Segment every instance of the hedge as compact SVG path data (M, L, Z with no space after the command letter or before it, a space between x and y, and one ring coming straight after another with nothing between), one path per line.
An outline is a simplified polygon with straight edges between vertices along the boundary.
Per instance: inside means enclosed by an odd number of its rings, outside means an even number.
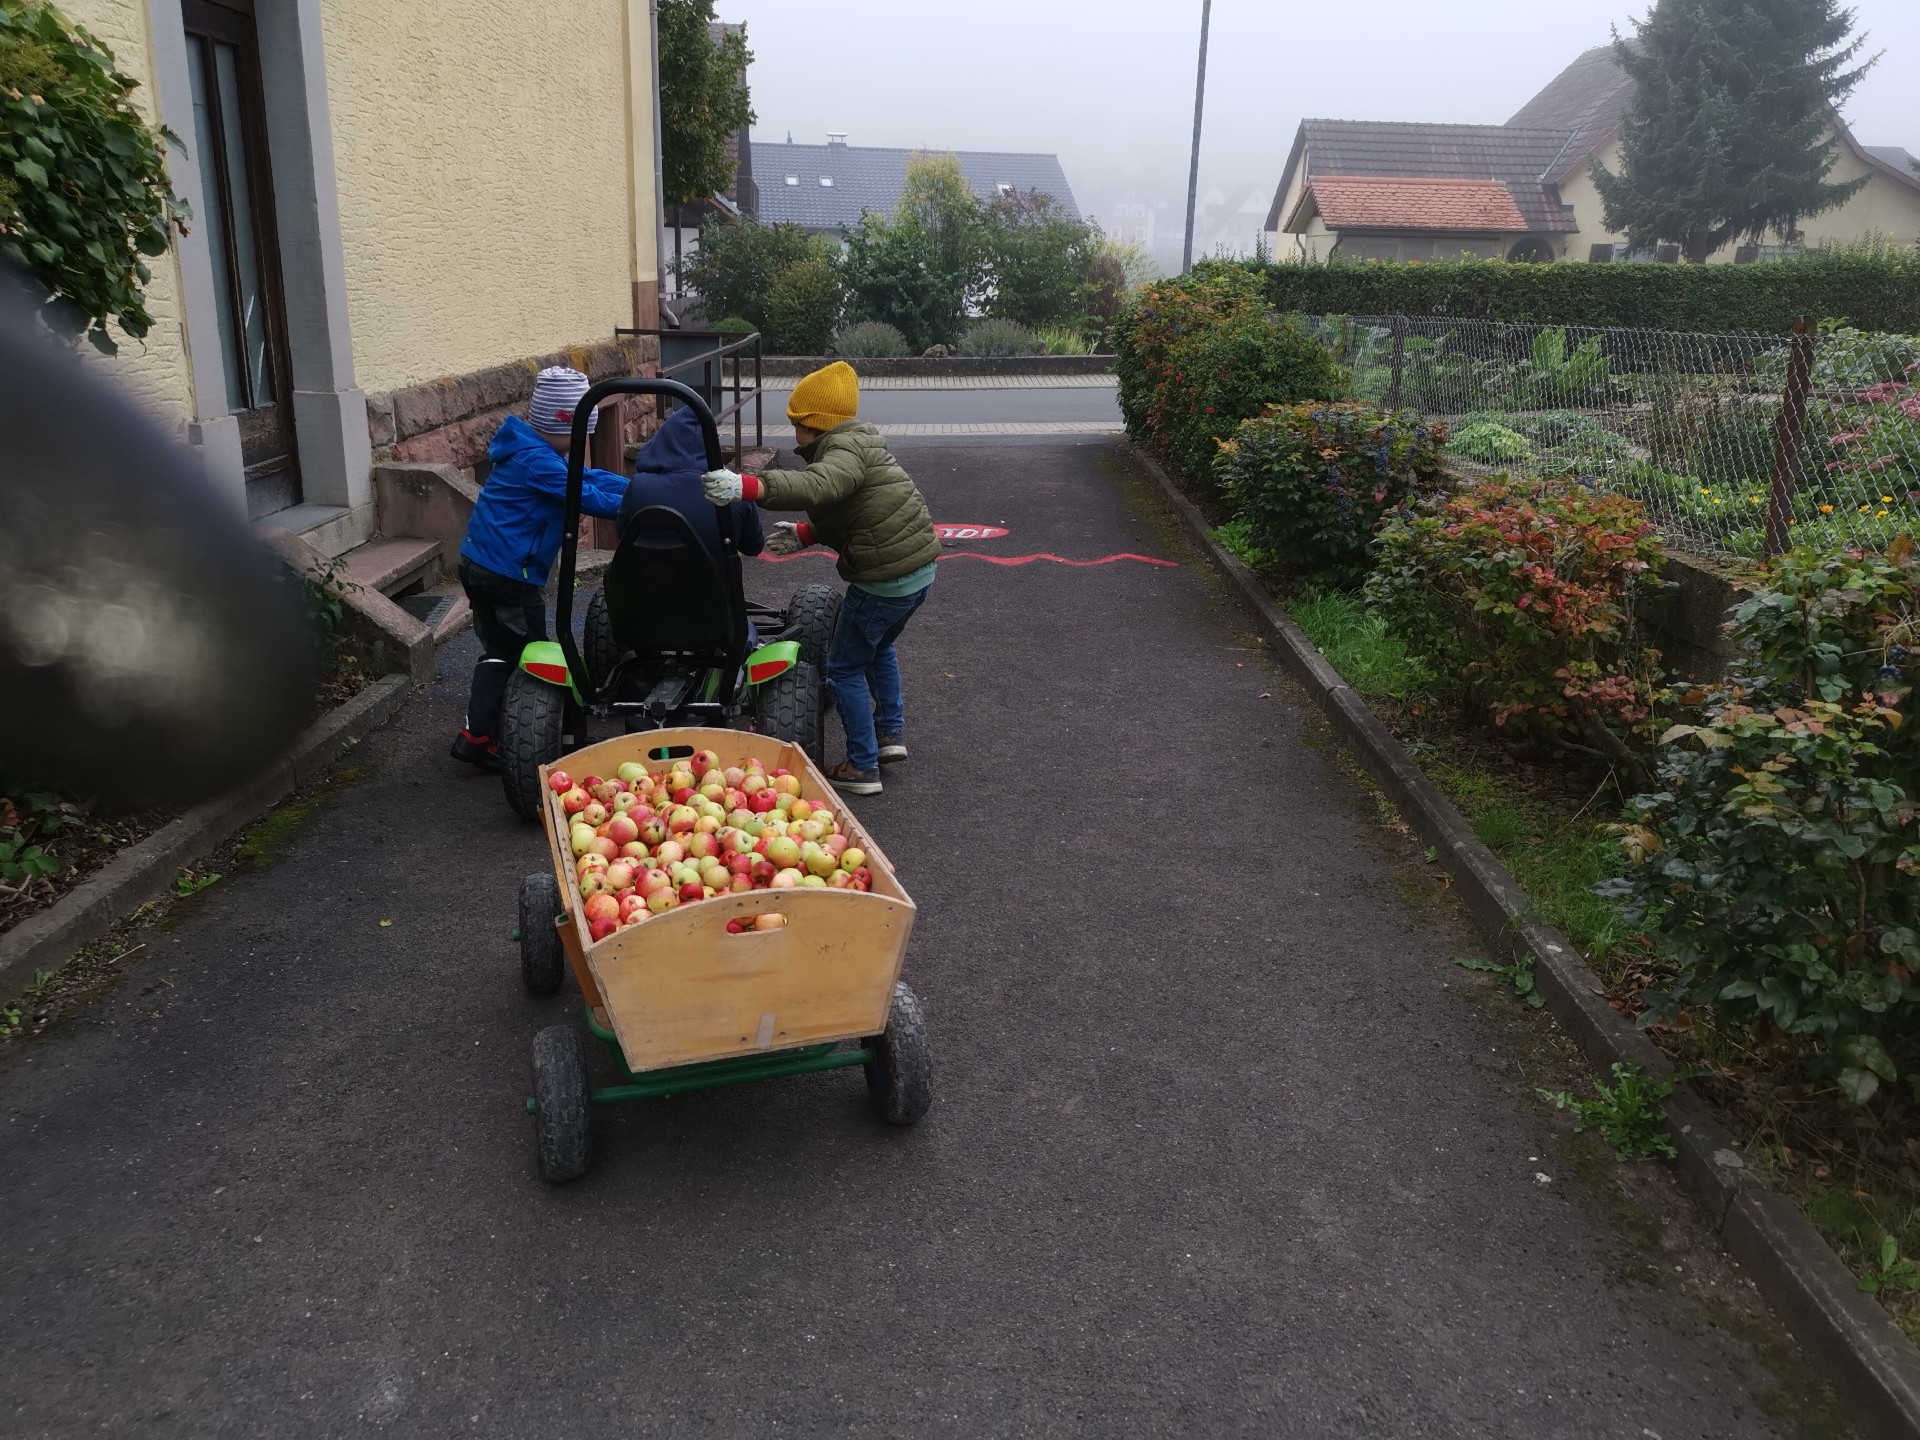
M1716 332L1785 333L1800 314L1844 321L1864 330L1920 333L1920 249L1886 255L1813 256L1745 265L1602 263L1513 264L1474 260L1429 264L1338 260L1325 264L1207 262L1207 268L1246 268L1262 275L1269 302L1282 311L1337 315L1444 315L1518 322Z

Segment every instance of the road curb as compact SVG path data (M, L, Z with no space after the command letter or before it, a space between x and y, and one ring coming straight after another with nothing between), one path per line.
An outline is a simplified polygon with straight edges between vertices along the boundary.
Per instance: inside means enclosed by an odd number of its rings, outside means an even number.
M1271 636L1282 664L1308 689L1342 739L1452 876L1458 893L1490 941L1532 964L1546 1006L1594 1064L1637 1063L1652 1075L1672 1075L1674 1067L1661 1050L1607 1003L1601 982L1577 947L1535 915L1521 886L1367 705L1278 606L1251 572L1215 540L1204 518L1153 458L1131 443L1129 447L1207 558L1237 591ZM1682 1080L1667 1101L1668 1124L1682 1178L1706 1211L1724 1247L1747 1271L1870 1435L1920 1438L1920 1352L1875 1300L1859 1291L1854 1275L1794 1204L1746 1168L1732 1138L1694 1088Z
M764 356L760 374L770 377L802 376L844 357L861 378L888 376L985 376L1097 374L1113 372L1117 357L1110 354L1073 356L935 357L890 357Z
M101 935L143 903L167 891L179 869L204 857L293 791L314 785L336 766L348 746L396 712L410 690L410 679L404 674L388 675L325 714L305 730L285 757L241 789L198 806L126 850L58 901L0 936L0 1000L17 996L40 970L54 970L76 950Z

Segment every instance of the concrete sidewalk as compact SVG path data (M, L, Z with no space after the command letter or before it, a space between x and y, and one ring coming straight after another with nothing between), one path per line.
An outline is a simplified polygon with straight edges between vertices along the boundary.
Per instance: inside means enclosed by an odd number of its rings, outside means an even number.
M911 1132L881 1127L848 1071L603 1110L590 1176L558 1190L536 1179L525 1098L530 1037L578 1005L525 996L510 935L518 878L547 864L538 834L508 816L497 785L443 758L463 705L470 636L442 655L445 677L361 747L367 774L290 842L276 867L211 888L88 1018L0 1057L0 1344L10 1358L0 1421L4 1435L679 1434L1751 1437L1795 1434L1751 1345L1707 1319L1745 1309L1738 1276L1628 1205L1530 1093L1548 1072L1538 1020L1468 1002L1453 957L1475 946L1441 892L1412 873L1307 707L1255 646L1239 613L1149 501L1120 446L917 447L908 459L940 522L997 525L1006 536L954 545L939 582L903 641L913 755L859 811L922 908L907 964L937 1047L935 1109ZM833 576L824 558L750 565L762 596ZM1672 1186L1640 1166L1620 1174L1656 1211Z

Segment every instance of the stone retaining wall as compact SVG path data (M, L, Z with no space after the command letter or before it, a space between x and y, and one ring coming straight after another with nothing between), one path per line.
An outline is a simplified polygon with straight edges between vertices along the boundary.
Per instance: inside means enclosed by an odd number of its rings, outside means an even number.
M455 466L471 476L504 416L525 405L539 369L562 364L581 371L596 381L612 376L652 373L658 361L658 343L651 337L621 337L372 396L368 400L369 429L376 463L393 462ZM601 423L594 438L594 463L618 469L623 444L644 438L653 428L653 406L643 400L614 401L625 414L622 425Z

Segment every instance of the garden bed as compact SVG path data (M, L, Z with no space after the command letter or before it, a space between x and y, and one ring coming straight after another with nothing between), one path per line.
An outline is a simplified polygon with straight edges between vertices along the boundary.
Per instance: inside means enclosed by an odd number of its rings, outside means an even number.
M0 795L0 856L8 856L14 874L0 873L0 935L45 910L91 878L121 854L180 818L181 811L161 807L114 811L97 809L88 799L14 785ZM309 719L314 721L361 693L376 678L365 673L356 655L337 653L332 655L311 700Z

